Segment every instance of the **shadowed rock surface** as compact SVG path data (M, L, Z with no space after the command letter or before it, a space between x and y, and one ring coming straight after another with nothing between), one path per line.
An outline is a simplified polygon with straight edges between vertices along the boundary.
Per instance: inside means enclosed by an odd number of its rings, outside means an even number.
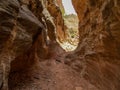
M81 73L84 78L101 90L119 90L120 88L120 77L119 79L120 73L120 44L119 38L120 32L120 19L119 21L120 15L120 10L119 12L120 5L120 1L118 0L94 0L71 0L73 1L73 5L78 15L79 21L79 30L80 36L79 41L79 45L74 54L73 53L74 57L78 57L81 58L81 59L74 61L70 64L77 64L76 68L80 71L79 67L78 63L79 61L81 65L82 61L84 63L83 67L81 67L84 71L85 72Z
M72 52L67 53L61 48L56 39L58 38L59 41L65 41L65 29L64 21L62 17L62 13L59 8L61 4L56 4L55 0L0 0L0 61L0 89L3 90L77 90L75 89L82 90L119 90L120 88L120 38L120 1L118 0L73 0L73 5L78 15L79 21L79 44L76 50Z

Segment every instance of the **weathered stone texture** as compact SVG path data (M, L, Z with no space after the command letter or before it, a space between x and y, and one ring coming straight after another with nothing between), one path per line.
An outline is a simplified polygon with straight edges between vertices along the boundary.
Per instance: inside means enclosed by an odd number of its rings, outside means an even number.
M56 28L51 16L44 3L43 0L1 0L0 3L0 35L1 33L0 40L0 84L0 89L2 84L3 85L2 88L4 90L8 90L8 76L11 68L11 72L16 71L17 71L29 68L30 66L42 58L49 58L53 57L57 54L62 53L59 51L64 51L60 47L56 40L56 36L55 31L56 33ZM57 49L53 48L54 47L59 48L58 53L53 52ZM49 45L51 45L53 46L51 48ZM50 56L49 57L50 54L54 54ZM49 40L46 38L49 37ZM50 53L49 50L49 49L51 49Z
M85 64L83 76L85 78L90 82L96 86L101 90L119 90L120 88L120 64L120 38L119 40L120 36L120 5L119 0L72 0L73 2L74 7L78 15L79 19L79 34L80 36L79 41L79 45L75 52L75 55L81 56L82 59ZM83 62L81 61L80 61L81 63Z

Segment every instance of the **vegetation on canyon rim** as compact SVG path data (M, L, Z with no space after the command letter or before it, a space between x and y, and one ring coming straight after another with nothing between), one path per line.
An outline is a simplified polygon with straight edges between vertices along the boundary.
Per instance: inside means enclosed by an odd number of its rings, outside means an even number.
M68 14L70 15L64 15L63 17L66 28L66 33L65 31L66 35L66 39L65 42L60 43L63 48L67 51L72 51L76 49L78 45L79 39L78 25L79 21L77 15L73 14Z

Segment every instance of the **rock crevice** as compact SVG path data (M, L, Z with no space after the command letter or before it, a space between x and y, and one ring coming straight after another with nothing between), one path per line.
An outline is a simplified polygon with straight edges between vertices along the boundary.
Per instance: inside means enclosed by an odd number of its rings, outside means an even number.
M67 53L61 48L57 41L57 39L62 43L66 38L66 34L64 22L60 6L62 5L57 2L61 2L61 0L44 0L0 0L0 61L0 89L3 90L49 90L47 89L54 90L74 90L77 88L84 90L119 90L120 88L120 38L120 1L118 0L72 0L73 4L78 16L79 20L79 44L75 51Z

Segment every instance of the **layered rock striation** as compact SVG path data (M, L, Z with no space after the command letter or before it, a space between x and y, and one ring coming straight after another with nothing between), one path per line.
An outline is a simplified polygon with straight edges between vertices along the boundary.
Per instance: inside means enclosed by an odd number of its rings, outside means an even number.
M54 90L73 90L77 89L88 90L119 90L120 88L120 38L120 5L120 1L118 0L73 0L73 5L77 13L79 20L79 44L76 50L72 52L67 53L61 48L56 39L62 42L65 38L65 29L64 22L62 18L62 13L60 10L59 6L55 0L0 0L0 61L0 89L3 90L49 90L47 89Z
M119 21L120 16L120 12L119 7L120 9L120 4L119 0L76 0L72 0L73 4L74 7L78 15L79 21L79 45L74 54L76 57L81 58L75 61L77 62L72 62L77 65L75 66L74 64L74 68L77 68L78 71L82 68L81 72L82 76L83 77L94 85L100 90L119 90L120 88L120 64L120 47L119 43L120 43L119 39L120 31L120 19ZM78 64L78 62L83 63L83 65ZM82 66L80 67L77 66Z
M64 51L62 49L59 45L56 40L56 26L53 20L51 15L47 9L47 5L46 5L44 0L1 0L0 3L0 34L1 32L0 41L0 88L2 88L2 90L8 90L8 76L11 69L11 73L14 72L18 72L29 68L33 66L42 59L55 57L58 54ZM57 53L55 52L56 50L57 48Z

